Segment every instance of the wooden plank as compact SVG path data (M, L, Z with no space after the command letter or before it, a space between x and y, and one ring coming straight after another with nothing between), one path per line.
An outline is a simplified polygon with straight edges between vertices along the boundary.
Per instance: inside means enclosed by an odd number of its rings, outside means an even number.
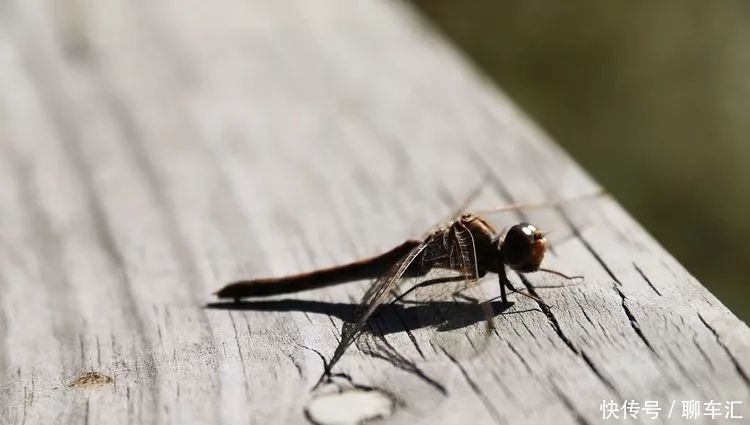
M306 423L388 412L392 423L599 423L602 400L658 401L662 410L656 421L639 414L640 422L667 423L680 417L682 400L742 401L737 413L749 417L750 331L608 197L558 208L492 216L499 227L524 219L552 232L558 242L547 266L587 277L583 284L561 289L541 289L560 280L542 273L512 278L516 286L532 286L553 309L545 312L532 300L516 296L514 307L495 318L496 331L480 356L451 358L429 344L435 332L412 328L388 334L385 340L432 382L352 347L338 366L358 384L383 391L320 397L332 388L311 392L323 365L315 350L330 357L342 323L368 284L363 282L274 299L266 304L225 309L204 308L213 291L228 281L260 275L280 275L348 261L388 249L440 221L471 190L490 176L473 207L562 198L595 191L598 187L555 145L401 3L376 1L267 2L183 0L157 3L18 0L4 3L0 21L0 179L0 423ZM452 331L469 339L477 337L476 326ZM695 423L732 421L701 416Z

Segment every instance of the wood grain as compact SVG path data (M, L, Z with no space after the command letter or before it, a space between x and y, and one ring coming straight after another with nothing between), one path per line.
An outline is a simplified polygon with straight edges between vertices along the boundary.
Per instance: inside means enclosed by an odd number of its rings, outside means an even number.
M388 1L162 1L11 0L0 4L0 417L0 424L69 423L308 423L304 408L316 395L310 392L323 367L318 353L331 356L343 321L366 288L367 282L322 289L237 308L205 308L213 291L229 281L260 276L290 274L374 255L420 234L444 218L478 184L486 182L472 208L564 198L597 190L597 184L403 3ZM750 331L609 197L557 208L492 216L499 228L523 219L551 232L557 242L546 266L587 277L582 285L553 289L560 279L542 274L511 277L516 286L527 286L554 307L547 309L524 297L495 319L496 330L482 354L462 360L436 350L426 329L405 329L385 336L395 351L444 388L445 394L409 370L351 348L338 367L360 385L379 389L395 402L389 423L600 423L602 400L658 400L662 411L657 421L642 416L629 422L679 423L681 400L743 401L739 413L750 419ZM693 423L735 422L701 417ZM469 340L476 336L471 329L458 329ZM677 404L670 420L665 417L673 400Z

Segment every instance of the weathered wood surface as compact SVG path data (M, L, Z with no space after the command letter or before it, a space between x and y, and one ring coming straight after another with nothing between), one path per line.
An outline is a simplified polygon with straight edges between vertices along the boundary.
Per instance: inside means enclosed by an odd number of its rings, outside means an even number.
M363 293L366 282L298 294L258 307L208 309L212 291L231 280L261 275L280 275L347 261L382 251L436 224L489 172L491 177L473 207L557 198L590 192L597 187L575 164L401 3L384 1L247 2L238 0L141 2L11 0L0 6L0 423L301 423L323 364L312 348L330 357L344 317ZM514 307L494 319L497 330L480 356L453 360L431 348L429 331L393 332L386 341L447 389L446 396L412 374L351 348L338 367L357 383L382 389L400 401L388 423L599 423L601 400L659 400L661 415L648 423L680 423L681 400L743 401L738 413L750 419L750 331L627 215L611 198L529 213L524 216L560 239L546 265L586 276L584 284L561 289L536 289L553 308L547 315L531 300L517 296ZM559 284L554 277L531 274L529 285ZM493 216L499 226L519 220L519 214ZM333 404L346 410L361 401L355 397ZM703 416L692 423L721 423ZM665 418L674 400L672 419Z

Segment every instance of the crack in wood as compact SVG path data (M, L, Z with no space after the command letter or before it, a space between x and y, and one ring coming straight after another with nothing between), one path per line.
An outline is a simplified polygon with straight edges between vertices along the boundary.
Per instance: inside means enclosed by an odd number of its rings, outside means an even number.
M297 371L300 378L303 378L303 373L301 365L299 364L291 353L286 353L288 358L289 357L293 364L293 365Z
M680 371L680 376L686 379L696 388L700 389L702 395L706 395L703 391L699 382L697 382L690 372L690 371L686 369L681 360L668 346L665 350L668 354L676 368ZM670 378L670 381L675 384L674 380Z
M532 337L532 338L536 338L536 335L528 325L525 321L521 321L521 322L523 326ZM520 334L519 335L520 337Z
M618 294L621 299L621 306L629 320L631 326L635 332L653 354L658 358L660 358L659 354L654 348L648 339L643 332L637 320L627 305L626 301L627 297L621 290L621 289L615 286L614 289Z
M371 339L360 341L358 348L368 355L383 360L400 369L415 376L428 384L444 395L447 395L447 391L443 385L423 372L418 366L403 355L391 344L387 340L380 325L376 323L378 330L377 336L371 331ZM383 345L379 347L377 341L381 341ZM374 348L370 346L369 342L373 342ZM365 348L359 347L364 344Z
M609 389L620 399L624 399L623 397L612 381L607 377L604 374L594 363L592 359L586 354L585 350L581 350L580 356L587 365L605 386Z
M34 401L34 397L36 393L36 388L34 375L32 373L31 378L31 390L29 396L29 405L31 405Z
M541 299L537 293L533 285L526 277L519 273L517 274L522 282L527 288L530 294L537 298L535 301L547 318L550 324L557 335L574 354L579 355L579 350L574 345L570 339L564 334L557 319L552 312L548 305L540 301Z
M550 324L557 335L576 356L581 357L589 368L602 382L620 398L622 398L619 392L614 385L596 366L590 358L586 355L584 351L577 348L570 339L568 339L563 332L559 323L549 307L545 304L537 301L537 303L547 317ZM520 278L531 294L538 298L539 297L534 288L533 284L529 281L523 275L519 274Z
M515 402L518 402L519 400L515 393L513 393L509 387L505 383L503 379L498 375L496 371L492 370L491 374L494 380L500 388L503 393L510 399Z
M27 416L27 410L28 406L27 397L27 386L24 385L23 390L23 395L22 416L22 420L20 424L25 425Z
M622 286L621 282L615 275L611 269L599 254L582 234L580 230L567 213L563 207L557 206L555 208L561 215L566 223L573 231L573 236L580 240L585 249L590 253L599 264L618 286Z
M237 329L236 323L231 311L227 311L234 331L235 338L235 342L240 360L242 368L243 377L244 385L246 393L246 397L250 398L250 391L248 379L248 374L247 369L241 347L240 340Z
M87 397L86 400L84 412L85 412L84 421L84 425L89 425L90 421L90 397Z
M321 352L317 350L301 344L296 344L300 347L316 354L321 360L323 364L323 366L322 370L325 371L327 370L327 365L328 365L327 361L325 357Z
M700 345L698 341L697 337L693 337L693 342L696 347L706 363L709 367L712 372L715 372L715 367L713 363L707 354Z
M534 373L533 369L530 366L523 355L520 354L520 353L510 341L506 341L507 344L512 352L519 358L525 369L526 369L529 374L533 375Z
M722 341L720 336L716 329L709 325L709 324L699 312L698 317L705 327L709 329L714 336L718 345L722 348L729 357L739 376L744 382L746 386L750 387L750 378L747 373L742 367L739 361L729 349L727 345Z
M595 327L597 326L595 322L590 318L586 310L577 298L573 298L580 309L583 315L590 324Z
M444 354L460 371L464 379L472 390L477 396L488 412L497 424L507 424L508 422L500 413L492 403L489 398L469 375L468 373L460 362L450 355L446 350L441 348Z
M475 343L473 342L468 333L464 332L463 334L466 339L473 350L475 354L479 354L480 352L481 351L477 348Z
M648 285L658 296L662 296L661 292L656 288L652 282L638 266L634 261L633 263L632 263L635 269L639 274L642 278Z
M101 367L101 350L99 336L97 335L95 339L96 341L97 362L97 366L100 367Z
M84 369L86 368L85 357L85 351L84 338L83 334L79 334L79 338L80 362L80 366L83 370Z
M551 386L552 390L557 396L565 407L571 414L576 421L577 424L582 425L588 425L591 423L586 420L582 413L577 409L573 403L556 384L552 383Z
M327 308L324 310L333 328L333 332L332 333L337 343L340 343L340 332L338 328L337 328L332 316L329 310Z

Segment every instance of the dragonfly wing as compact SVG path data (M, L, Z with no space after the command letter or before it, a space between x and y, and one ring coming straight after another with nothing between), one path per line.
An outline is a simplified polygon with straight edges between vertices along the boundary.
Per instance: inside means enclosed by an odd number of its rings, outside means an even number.
M457 222L452 228L452 236L455 247L456 265L461 272L470 282L475 281L479 278L478 273L478 267L476 253L476 249L473 237L471 233L463 223Z
M463 223L456 221L444 236L443 246L448 256L448 262L443 270L437 270L422 279L423 286L415 291L418 307L420 326L433 329L430 339L436 342L445 351L457 357L468 357L479 352L486 344L492 325L494 310L480 286L476 249L472 235ZM428 281L436 281L440 284L424 285ZM472 339L469 335L476 335Z
M327 367L329 373L334 365L338 362L348 348L364 331L368 320L383 303L393 298L394 290L401 278L415 261L433 241L434 237L429 236L424 242L414 248L383 275L372 284L364 295L355 311L352 319L344 323L342 327L341 339Z

